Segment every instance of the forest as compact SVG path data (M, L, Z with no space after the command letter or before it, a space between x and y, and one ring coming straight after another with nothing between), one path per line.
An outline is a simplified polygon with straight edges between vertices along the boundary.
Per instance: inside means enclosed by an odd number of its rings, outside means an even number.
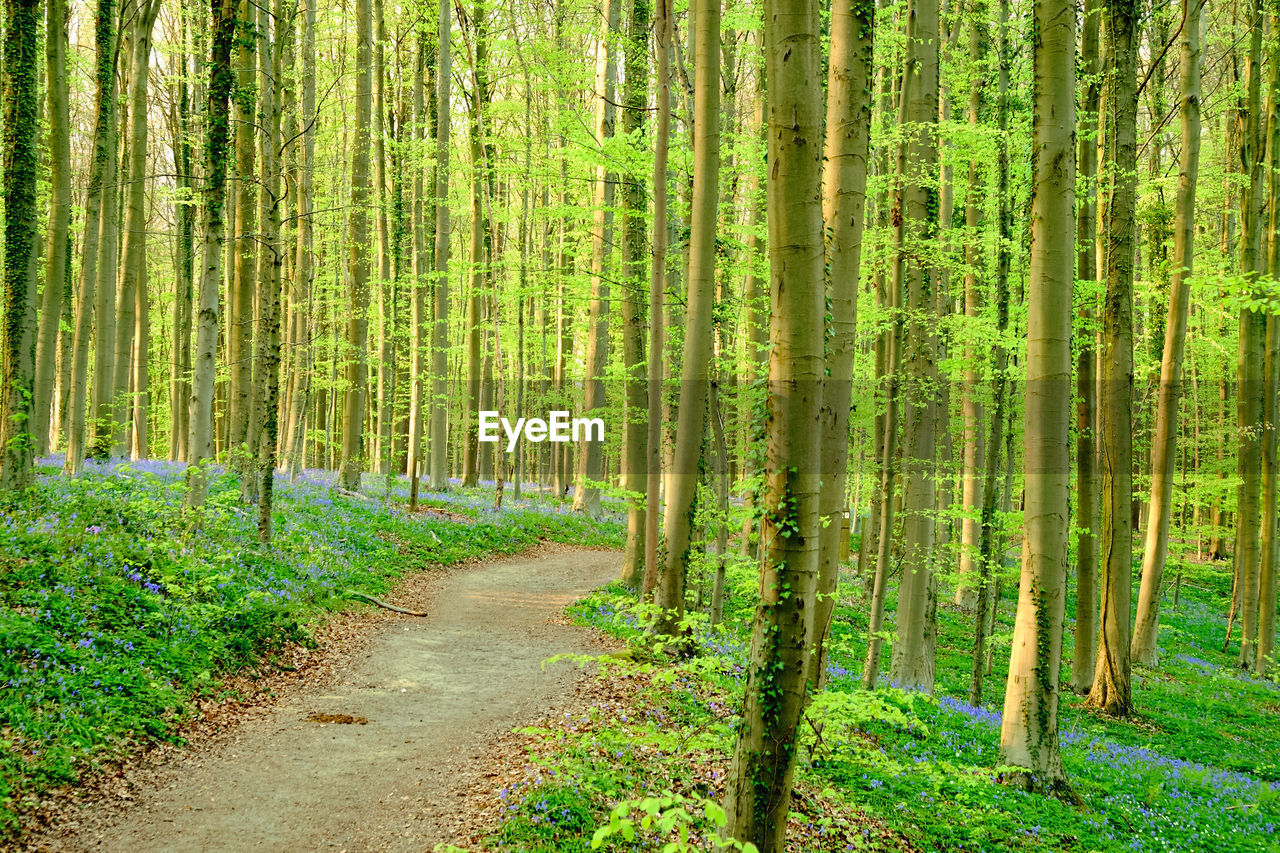
M1280 851L1280 668L1275 647L1280 526L1280 4L1272 0L215 0L4 0L0 92L4 278L0 343L0 848L20 850L998 851Z

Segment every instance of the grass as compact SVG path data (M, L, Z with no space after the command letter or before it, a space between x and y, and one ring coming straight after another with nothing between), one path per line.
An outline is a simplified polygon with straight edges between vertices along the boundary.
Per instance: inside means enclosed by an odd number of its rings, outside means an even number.
M937 697L908 694L887 686L869 694L857 686L865 650L866 602L857 597L858 582L846 576L833 625L830 689L811 707L810 717L822 725L820 741L806 725L798 783L806 792L791 820L797 850L896 849L875 836L874 826L921 850L974 851L1276 851L1280 811L1280 685L1243 676L1235 667L1236 646L1223 653L1225 600L1231 583L1227 567L1190 566L1177 608L1167 596L1160 637L1163 656L1158 670L1135 669L1132 689L1140 715L1127 720L1104 718L1083 709L1080 697L1064 694L1060 718L1063 763L1082 806L997 784L999 721L1017 588L1011 577L1000 606L993 674L986 683L987 704L975 709L966 704L973 615L942 601L938 606ZM666 674L664 685L636 695L635 704L651 725L642 733L617 713L581 731L560 727L533 759L594 809L594 826L604 825L613 803L666 790L683 793L709 789L690 767L725 767L733 742L757 579L752 564L732 565L724 628L698 627L698 652L690 662L659 661L653 671ZM497 849L540 851L590 849L591 829L529 824L529 810L541 789L535 784L517 794L507 792L511 817L489 842ZM643 612L624 588L601 590L571 608L576 620L632 642L636 658L643 657ZM862 832L820 832L808 803L820 791L827 812L861 819ZM681 769L655 774L652 759L633 763L631 755L648 742L661 751L682 744L687 754L660 766ZM658 850L671 836L653 833L626 845L606 842L605 850ZM1068 624L1064 665L1069 664L1071 628Z
M495 514L490 493L467 491L423 495L424 505L447 508L453 516L407 515L401 508L408 485L392 481L392 503L344 494L332 488L332 474L308 472L295 482L278 479L272 548L256 544L256 508L241 504L237 478L222 473L212 479L207 507L197 516L182 510L182 469L171 463L93 464L77 479L62 478L57 460L42 460L36 489L0 508L0 754L0 842L19 831L21 814L36 805L43 794L149 742L174 738L198 696L218 693L221 676L266 665L290 643L308 643L315 629L336 611L352 606L343 590L382 594L403 574L483 556L521 552L543 539L587 545L619 546L622 529L614 517L594 522L556 502L528 495ZM368 477L365 489L380 497L386 480Z

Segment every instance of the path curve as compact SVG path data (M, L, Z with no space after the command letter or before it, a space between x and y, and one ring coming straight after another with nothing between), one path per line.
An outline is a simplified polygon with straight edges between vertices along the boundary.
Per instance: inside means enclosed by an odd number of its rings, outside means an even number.
M486 562L448 574L428 601L402 602L431 611L429 618L398 618L382 622L360 656L339 669L333 681L286 696L260 719L252 720L209 752L183 754L162 771L155 789L143 792L117 822L59 839L59 850L134 853L190 851L430 851L437 842L454 840L457 804L467 782L482 774L475 761L500 734L535 718L567 694L581 671L567 662L543 669L542 661L556 653L601 651L588 632L557 619L565 605L616 575L617 553L555 547L524 556ZM367 718L367 724L317 724L306 719L316 713Z

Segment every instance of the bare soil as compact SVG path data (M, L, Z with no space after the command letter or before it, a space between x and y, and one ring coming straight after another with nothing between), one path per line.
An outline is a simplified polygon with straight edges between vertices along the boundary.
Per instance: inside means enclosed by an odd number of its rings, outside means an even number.
M533 554L487 562L439 576L432 583L408 582L394 599L400 604L430 611L425 619L380 613L350 647L320 679L287 686L255 713L237 716L227 730L173 754L113 798L94 796L77 810L63 810L54 827L25 841L30 849L69 851L374 851L430 851L438 842L466 843L470 836L464 801L494 777L490 751L514 727L543 718L547 711L570 701L582 672L569 662L543 666L544 659L560 653L599 653L605 646L587 630L568 625L560 616L564 606L614 576L620 558L612 552L551 546Z

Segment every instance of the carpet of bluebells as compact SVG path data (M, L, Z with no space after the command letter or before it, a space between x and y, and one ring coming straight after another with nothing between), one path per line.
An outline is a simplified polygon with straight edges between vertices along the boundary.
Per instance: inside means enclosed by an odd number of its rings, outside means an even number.
M987 702L976 708L967 704L972 614L940 603L936 697L909 694L887 685L870 694L859 687L865 645L866 601L857 597L860 584L847 577L834 623L829 688L810 709L823 730L820 739L806 727L799 780L928 851L1280 851L1280 685L1243 676L1234 666L1238 645L1223 651L1229 567L1196 567L1195 586L1183 587L1177 607L1166 599L1161 635L1161 667L1135 670L1133 688L1139 715L1129 720L1102 718L1083 709L1079 696L1064 695L1060 719L1063 761L1078 805L998 784L1000 711L1016 600L1012 578L1000 605L993 670L985 685ZM732 748L734 714L740 706L756 580L751 564L732 566L724 627L697 626L695 659L677 664L664 697L649 697L652 727L674 744L697 743L726 757ZM560 780L511 794L506 836L516 827L541 827L541 833L525 832L526 849L589 850L590 830L607 819L610 800L652 795L653 779L640 772L638 782L574 757L590 744L559 733ZM575 618L638 644L643 622L631 593L610 587L575 605ZM570 790L591 790L573 802L597 803L594 822L573 807L562 823L546 810ZM815 847L811 831L797 849L852 850L887 848L847 837ZM661 849L659 838L653 844L615 849ZM619 718L613 727L625 732L628 722Z
M256 506L243 504L236 476L215 470L206 507L196 515L183 509L183 466L166 462L92 463L74 480L60 476L61 459L40 459L38 485L0 510L0 839L17 829L19 814L50 788L73 783L80 775L147 742L172 737L198 695L218 695L220 676L266 664L289 643L305 643L329 613L353 605L344 592L384 593L399 575L483 555L521 552L543 539L589 545L618 546L621 528L614 517L591 521L561 503L528 493L494 512L492 490L423 494L422 503L448 513L405 513L406 483L367 476L362 497L335 490L332 473L309 471L295 480L277 478L273 546L265 549L256 543Z

